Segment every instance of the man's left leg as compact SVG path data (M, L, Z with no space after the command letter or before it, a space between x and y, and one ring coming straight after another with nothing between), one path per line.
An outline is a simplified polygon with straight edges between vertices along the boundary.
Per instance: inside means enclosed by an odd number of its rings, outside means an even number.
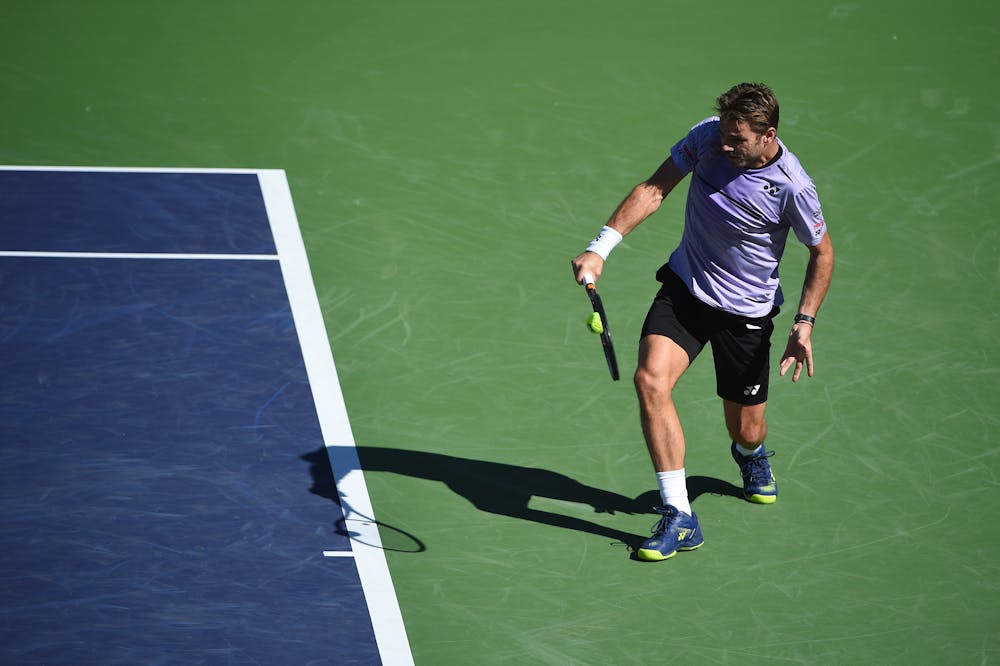
M768 458L773 455L773 451L768 452L764 444L767 432L765 413L766 402L752 405L745 405L729 400L724 400L725 421L732 441L731 454L739 466L743 481L744 497L750 502L769 505L777 500L777 487L775 478L771 470Z
M724 400L725 421L731 439L736 443L748 449L755 449L763 443L767 434L767 426L765 416L766 402L753 405L745 405L728 400Z

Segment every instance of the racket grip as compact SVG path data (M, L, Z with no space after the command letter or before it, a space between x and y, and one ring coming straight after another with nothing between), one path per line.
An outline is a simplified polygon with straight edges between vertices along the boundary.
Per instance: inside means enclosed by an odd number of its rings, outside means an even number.
M589 273L585 273L583 277L585 287L586 286L595 285L595 280L593 274Z

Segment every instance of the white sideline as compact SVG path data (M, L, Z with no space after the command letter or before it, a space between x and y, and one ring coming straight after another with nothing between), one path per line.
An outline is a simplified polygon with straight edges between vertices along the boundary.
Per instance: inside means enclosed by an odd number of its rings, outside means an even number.
M376 640L383 663L389 665L413 665L413 660L394 588L392 583L363 474L357 456L356 447L302 238L299 229L285 172L281 170L261 170L258 175L286 286L325 443L346 519L355 535L351 542L364 593L369 607Z

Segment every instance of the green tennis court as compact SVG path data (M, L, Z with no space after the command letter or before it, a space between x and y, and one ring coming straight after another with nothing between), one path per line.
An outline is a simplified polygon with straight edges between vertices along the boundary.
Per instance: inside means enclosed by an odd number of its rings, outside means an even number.
M285 169L287 174L347 407L414 660L417 664L852 663L988 664L1000 661L1000 436L1000 370L994 337L1000 322L1000 193L1000 95L994 83L1000 63L1000 7L979 2L714 3L494 2L127 2L6 2L0 27L4 95L0 115L0 165ZM678 241L684 214L681 190L615 251L601 280L624 379L611 383L597 340L583 326L590 304L568 268L629 189L659 166L673 142L710 113L716 95L743 79L767 81L782 102L781 136L816 181L837 254L836 274L813 335L818 366L813 380L772 383L768 442L782 497L773 507L752 506L732 495L739 482L707 358L684 375L677 400L688 443L687 471L706 546L656 565L629 559L629 536L648 534L657 500L631 383L639 328L657 284L652 275ZM791 241L781 271L789 301L799 293L807 252ZM779 333L792 317L787 308L776 322Z

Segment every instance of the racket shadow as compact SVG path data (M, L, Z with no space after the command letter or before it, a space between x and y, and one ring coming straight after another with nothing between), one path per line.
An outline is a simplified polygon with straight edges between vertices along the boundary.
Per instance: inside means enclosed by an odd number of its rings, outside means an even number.
M378 526L382 549L387 551L417 553L427 550L424 542L409 532L362 514L347 503L337 490L335 479L329 456L325 448L321 448L299 457L310 464L309 471L313 482L309 490L312 494L331 500L341 508L340 516L336 522L335 533L353 540L359 539L360 535L348 527L348 515L353 520L361 520Z

